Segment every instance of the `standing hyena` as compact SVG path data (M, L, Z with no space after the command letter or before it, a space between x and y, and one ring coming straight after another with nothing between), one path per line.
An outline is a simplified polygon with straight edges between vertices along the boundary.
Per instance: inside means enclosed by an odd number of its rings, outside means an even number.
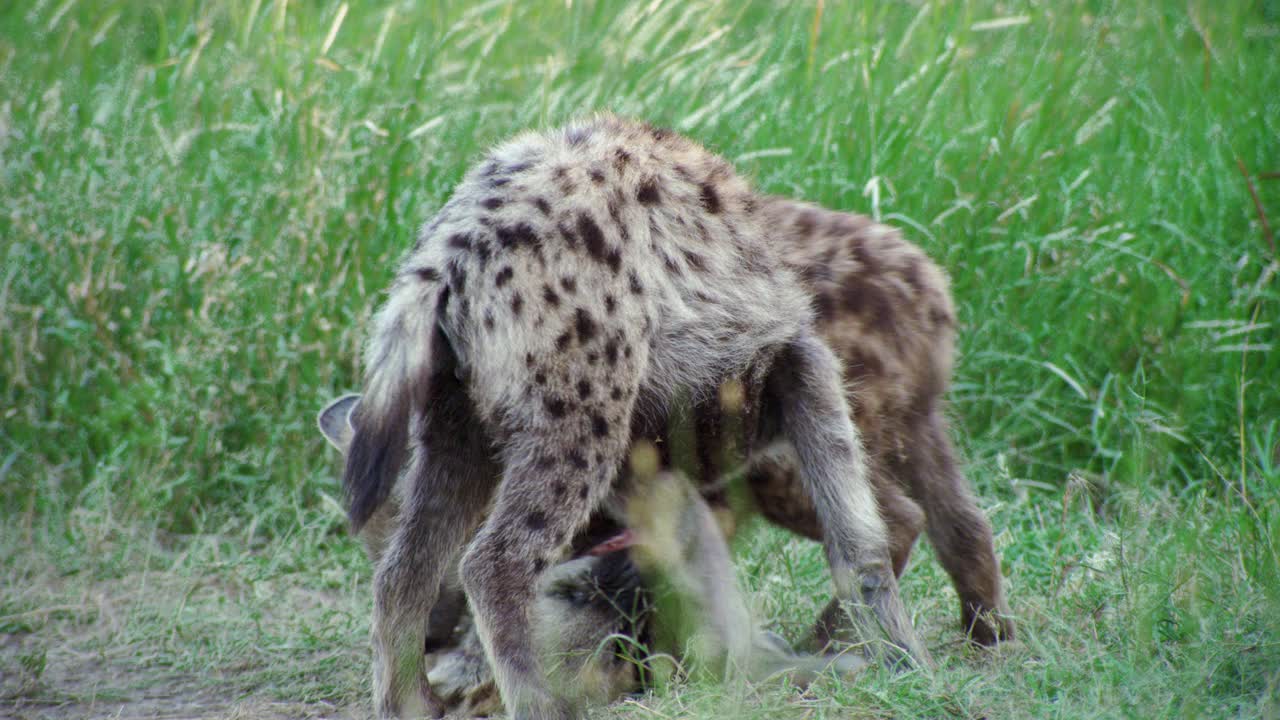
M652 437L676 397L708 398L729 378L746 377L750 386L770 389L759 430L785 437L796 451L800 477L820 524L837 597L862 633L881 628L890 641L918 657L923 655L899 598L888 542L841 385L838 360L815 333L809 295L767 237L759 198L725 161L679 135L612 118L601 118L556 132L524 135L501 146L465 178L404 260L368 344L366 381L344 477L352 525L358 531L382 505L406 464L400 514L376 571L373 629L376 707L381 716L439 713L442 709L422 674L425 637L448 632L432 612L442 581L468 536L477 532L461 561L461 578L504 702L515 718L574 716L580 711L550 687L535 654L528 611L536 580L610 492L634 439Z
M921 249L904 239L898 231L869 219L783 198L768 197L761 206L785 262L799 273L813 297L819 334L842 360L849 399L866 456L878 506L888 529L894 574L901 576L920 530L926 529L938 559L951 578L961 601L961 625L975 643L990 645L1013 638L1014 626L1003 596L1001 574L989 525L958 466L945 418L944 395L950 380L955 341L955 315L945 274ZM778 442L753 458L746 477L761 513L774 523L817 541L823 539L821 517L802 488L795 451ZM819 626L819 642L827 641L830 625ZM703 467L704 484L714 476L714 468ZM830 621L838 608L832 605L823 617Z

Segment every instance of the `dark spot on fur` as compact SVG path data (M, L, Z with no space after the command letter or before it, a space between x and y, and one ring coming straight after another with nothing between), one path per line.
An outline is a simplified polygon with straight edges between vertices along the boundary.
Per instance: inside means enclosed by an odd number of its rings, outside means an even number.
M541 511L534 510L528 513L525 519L527 527L532 530L539 531L545 529L546 525L546 515Z
M569 294L574 294L577 289L576 279L571 276L566 276L561 278L560 283L561 286L564 291Z
M499 209L504 205L504 199L497 197L490 197L481 203L483 207L489 210L495 210Z
M715 188L709 183L701 183L700 190L699 200L705 210L712 214L718 214L721 210L721 202L718 194Z
M417 269L414 271L421 280L427 282L438 282L441 278L439 271L431 267L423 267Z
M879 274L881 271L880 264L868 249L861 243L853 243L850 247L851 254L862 266L864 273L871 274Z
M623 344L623 354L626 359L630 359L632 356L632 350L630 344Z
M490 259L491 255L490 245L487 241L481 240L476 243L474 249L478 258L480 268L484 269Z
M592 351L587 354L587 358L588 364L593 366L597 364L599 359L598 353Z
M954 319L951 314L941 307L934 306L929 311L929 319L936 325L942 325L949 326L954 324Z
M622 260L621 253L618 249L612 249L606 256L605 261L614 275L620 272Z
M567 411L567 403L562 399L557 397L549 396L544 399L544 406L548 413L554 418L558 419L564 417Z
M593 435L598 438L603 438L609 433L609 426L607 421L602 415L593 412L591 416L591 425Z
M649 126L649 131L654 140L661 142L673 136L672 131L661 127Z
M552 469L557 465L557 461L553 456L547 455L540 455L535 462L535 468L542 471L546 471Z
M660 191L656 180L652 179L647 179L639 185L637 192L637 200L642 204L651 206L661 203Z
M606 343L604 349L606 361L610 367L617 365L619 348L617 339L610 338Z
M639 278L635 271L631 270L628 275L630 292L634 294L639 295L643 293L643 287Z
M563 223L559 223L557 228L567 243L571 248L576 248L579 240L573 230Z
M607 314L613 315L616 310L616 300L614 296L608 293L605 297L605 306Z
M758 208L758 204L755 198L749 195L743 200L743 208L746 214L754 214Z
M835 302L829 293L819 293L814 295L814 309L818 320L822 321L830 319L834 315L835 307Z
M923 286L923 281L921 275L920 260L913 258L907 264L902 273L904 280L915 292L919 293Z
M547 200L541 197L538 197L533 200L533 203L538 210L545 216L550 216L551 212L551 207Z
M534 377L535 383L541 386L545 385L547 382L547 377L544 371L537 371Z
M510 249L523 245L535 248L539 242L538 236L531 226L525 223L519 223L513 226L506 226L498 227L495 232L499 243L505 248Z
M592 167L589 171L588 175L592 182L596 184L602 184L605 180L605 174L601 169Z
M579 449L571 449L566 457L569 464L574 468L578 470L586 470L589 466L586 458Z
M691 251L682 249L682 252L688 265L699 272L707 272L707 267L705 259L700 255Z
M490 331L494 330L495 322L492 310L486 309L484 313L483 322L485 328Z
M586 344L595 336L597 328L595 323L589 312L582 308L577 308L575 315L575 326L580 343Z
M681 269L674 258L664 252L658 251L668 272L674 275L682 275Z
M589 493L589 485L585 483L579 487L579 498L584 500L588 497Z
M629 164L632 158L631 154L622 148L616 148L614 152L614 159L613 163L615 168L620 172Z
M543 284L543 300L552 306L558 306L560 302L560 298L552 287L548 284Z
M700 220L695 220L695 230L700 240L704 243L710 243L711 241L710 235L707 226Z
M514 315L519 316L521 312L524 302L521 294L517 292L513 294L510 303L511 310Z
M509 281L512 279L514 273L512 267L508 266L504 266L495 276L495 286L501 288Z
M623 397L623 392L621 388L614 386L610 393L610 398L615 401L620 401Z
M562 498L567 489L565 484L562 480L557 480L552 483L552 490L557 499Z
M558 336L555 341L555 346L558 351L563 352L569 348L573 337L569 331L565 331Z
M855 347L850 350L846 357L846 371L851 378L855 379L868 376L878 376L884 373L884 365L878 355L863 352L860 348Z
M467 277L465 269L458 263L454 262L449 265L449 283L453 291L461 295L465 293L465 290Z
M566 140L570 146L579 146L586 142L593 134L590 127L579 127L574 127L568 128L566 132Z
M579 214L577 221L577 233L581 237L590 256L597 261L606 262L607 250L603 233L592 217L584 212Z
M532 563L532 569L535 574L540 574L546 569L547 561L543 558L535 558Z
M472 239L468 234L462 233L450 235L447 241L447 245L451 248L462 250L470 250L472 247Z
M506 185L510 182L510 179L505 177L496 177L489 181L490 186L494 188L500 188Z
M590 397L592 391L592 387L589 381L584 379L578 381L576 388L580 399L585 400Z
M795 226L799 235L806 236L812 233L817 221L816 215L814 211L806 209L797 216L795 222Z

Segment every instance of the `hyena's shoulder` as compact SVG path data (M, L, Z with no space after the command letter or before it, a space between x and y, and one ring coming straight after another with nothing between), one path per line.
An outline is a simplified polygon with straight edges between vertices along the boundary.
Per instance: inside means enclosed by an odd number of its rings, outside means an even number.
M784 260L797 270L811 292L820 333L844 361L846 377L851 381L859 418L909 417L938 400L949 380L954 351L956 316L945 272L923 250L903 237L896 229L861 215L835 211L783 198L769 197L763 203L770 227L775 228Z

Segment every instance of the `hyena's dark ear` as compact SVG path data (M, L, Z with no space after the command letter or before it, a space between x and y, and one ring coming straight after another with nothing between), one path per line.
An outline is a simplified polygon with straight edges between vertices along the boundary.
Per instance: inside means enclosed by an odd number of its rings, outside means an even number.
M329 443L345 455L349 449L354 433L352 422L353 413L361 396L357 394L349 394L337 398L320 411L317 417L318 427Z

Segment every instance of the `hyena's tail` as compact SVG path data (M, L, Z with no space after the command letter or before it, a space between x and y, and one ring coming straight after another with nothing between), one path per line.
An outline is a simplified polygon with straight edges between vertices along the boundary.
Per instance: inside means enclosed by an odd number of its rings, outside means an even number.
M353 419L354 433L347 457L343 480L352 530L357 533L389 495L405 460L410 421L413 412L425 412L431 377L451 353L437 321L448 300L448 290L434 273L419 272L415 275L401 276L376 318L366 352L365 388Z

